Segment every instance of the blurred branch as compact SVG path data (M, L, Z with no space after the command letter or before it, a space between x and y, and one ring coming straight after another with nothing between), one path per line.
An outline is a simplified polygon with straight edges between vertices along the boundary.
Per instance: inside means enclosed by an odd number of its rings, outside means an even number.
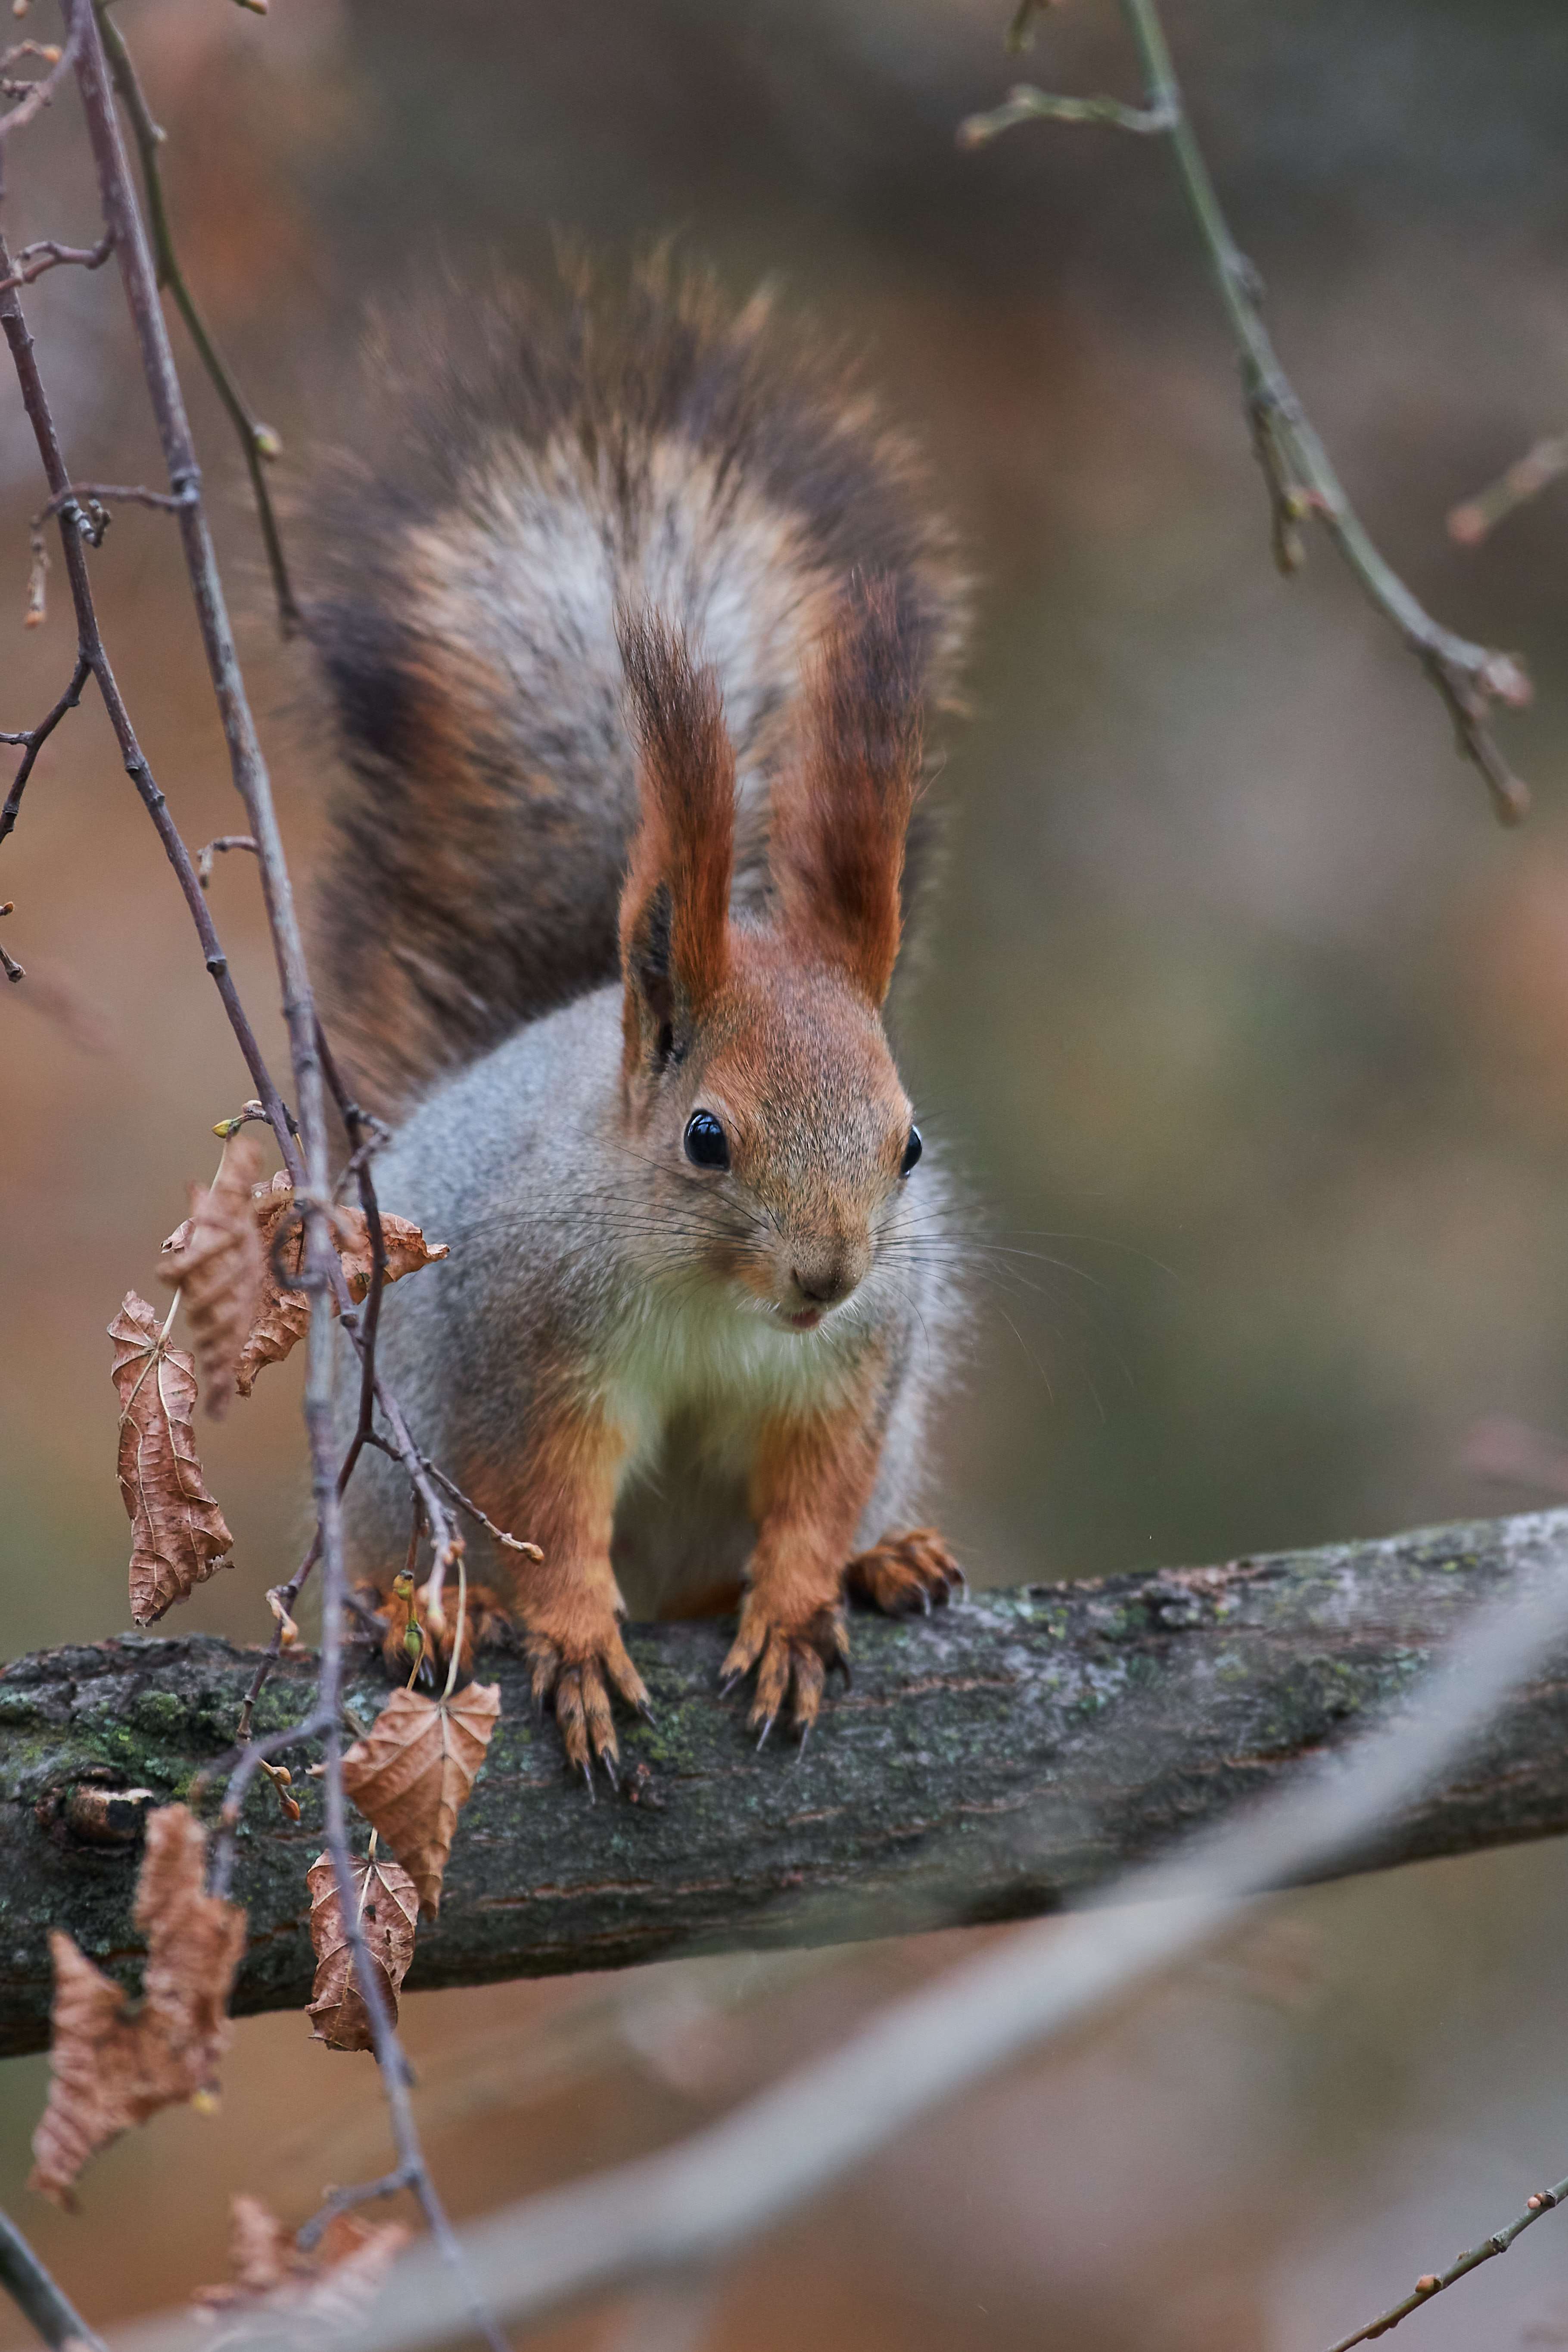
M126 44L110 12L113 0L94 0L94 7L115 89L130 121L140 160L154 254L157 285L171 291L203 363L235 428L246 459L275 596L280 630L285 639L298 632L302 619L294 593L263 466L282 454L278 434L255 415L215 342L186 281L174 245L158 154L166 135L153 115Z
M1509 768L1489 722L1493 703L1520 708L1531 698L1530 680L1516 657L1464 639L1436 623L1388 564L1362 523L1279 360L1262 320L1262 280L1235 242L1187 113L1154 0L1121 0L1122 13L1143 73L1148 104L1141 110L1107 99L1065 100L1021 85L994 113L972 116L960 127L960 143L974 147L1025 119L1109 122L1131 131L1168 132L1180 180L1239 353L1245 406L1270 499L1272 541L1277 565L1286 574L1298 569L1305 555L1300 525L1314 517L1322 525L1371 602L1392 622L1435 686L1450 714L1459 751L1481 771L1500 821L1515 824L1528 812L1529 791Z
M727 1636L720 1623L643 1626L632 1641L660 1719L630 1734L628 1799L589 1808L563 1769L558 1733L531 1714L525 1662L509 1649L487 1650L484 1675L501 1685L501 1717L447 1870L439 1922L419 1939L410 1989L610 1968L694 1950L813 1946L940 1925L1026 1916L1061 1908L1194 1826L1286 1780L1372 1711L1399 1698L1455 1626L1518 1580L1560 1575L1568 1553L1568 1513L1552 1513L1189 1571L985 1594L911 1627L857 1617L854 1691L834 1706L819 1751L789 1765L749 1745L738 1714L715 1688ZM47 1924L67 1925L84 1951L123 1966L133 1873L63 1835L71 1788L101 1773L170 1795L216 1773L260 1654L214 1642L138 1638L34 1657L0 1671L0 1870L16 1927L0 1958L0 2053L40 2047L48 2017ZM1568 1685L1542 1678L1500 1717L1482 1768L1405 1811L1360 1859L1370 1866L1538 1836L1568 1828ZM321 1849L321 1784L296 1773L300 1823L268 1812L237 1825L238 1868L252 1929L235 1998L240 2013L301 2003L313 1959L300 1920L300 1865ZM257 1739L302 1738L317 1662L291 1646L277 1657L255 1711ZM380 1654L367 1648L349 1658L343 1687L354 1720L368 1720L385 1696Z
M72 29L63 49L45 51L31 42L18 47L49 58L51 69L46 76L26 86L16 104L0 118L0 142L4 142L12 133L26 127L52 100L57 89L74 68L78 46L77 34Z
M1174 1858L1119 1880L1109 1900L1065 1924L1023 1930L881 2011L846 2045L795 2072L685 2142L514 2205L466 2230L463 2242L490 2303L511 2325L537 2322L588 2296L711 2267L825 2193L909 2128L994 2076L1003 2066L1086 2022L1205 1948L1245 1918L1261 1894L1386 1854L1390 1828L1422 1811L1436 1783L1474 1794L1476 1762L1455 1770L1485 1731L1488 1766L1496 1763L1500 1706L1521 1680L1560 1680L1546 1658L1568 1635L1568 1515L1465 1530L1467 1543L1497 1544L1512 1564L1506 1599L1466 1621L1459 1640L1395 1722L1360 1739L1343 1759L1318 1759L1218 1832L1186 1843ZM452 2338L462 2324L447 2278L424 2248L416 2247L396 2267L377 2303L331 2338L338 2352L404 2352ZM1430 1564L1429 1537L1318 1556L1330 1585L1351 1560L1382 1556L1390 1571L1381 1597L1399 1613L1398 1560ZM198 2339L168 2323L120 2338L122 2352L180 2352ZM1102 1622L1114 1624L1131 1596L1128 1582L1102 1598ZM853 1791L836 1757L832 1811ZM1003 1614L1039 1588L993 1599ZM1338 1581L1341 1603L1354 1598L1354 1584ZM1190 1729L1205 1710L1188 1703Z
M1521 506L1532 499L1568 470L1568 434L1542 438L1489 486L1452 509L1447 518L1448 533L1459 545L1478 545L1498 524Z
M1330 2352L1352 2352L1353 2347L1387 2333L1415 2311L1484 2263L1507 2252L1519 2236L1542 2216L1568 2200L1568 2178L1552 2188L1534 2193L1527 2200L1524 2211L1514 2221L1458 2257L1441 2273L1424 2273L1407 2297L1331 2347Z
M0 292L27 285L50 269L64 265L79 265L90 271L100 268L112 250L112 236L108 233L91 248L70 247L54 239L39 240L18 250L13 273L0 282Z
M101 2339L80 2317L20 2231L0 2210L0 2284L53 2352L106 2352Z

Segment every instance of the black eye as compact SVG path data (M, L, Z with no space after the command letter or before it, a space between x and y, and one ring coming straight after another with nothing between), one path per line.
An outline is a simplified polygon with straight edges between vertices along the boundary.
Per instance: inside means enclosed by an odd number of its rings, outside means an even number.
M921 1157L923 1149L922 1141L918 1129L911 1125L900 1167L900 1177L908 1177Z
M730 1165L729 1141L720 1122L710 1111L697 1110L689 1118L684 1133L684 1150L689 1161L699 1168L726 1170Z

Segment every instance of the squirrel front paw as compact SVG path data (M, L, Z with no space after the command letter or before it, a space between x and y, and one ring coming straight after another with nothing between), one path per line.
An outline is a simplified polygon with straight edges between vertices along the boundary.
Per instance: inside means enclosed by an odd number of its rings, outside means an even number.
M583 1775L592 1797L594 1790L593 1759L600 1762L612 1784L617 1786L618 1748L611 1709L611 1689L650 1721L652 1711L647 1691L613 1622L587 1641L558 1639L542 1631L529 1629L524 1641L536 1705L552 1704L570 1766Z
M964 1576L938 1530L927 1528L887 1537L849 1561L846 1573L846 1589L856 1598L890 1616L909 1615L947 1603L965 1583Z
M848 1639L841 1608L835 1604L820 1605L805 1621L788 1624L776 1619L764 1600L753 1590L743 1602L738 1633L721 1669L722 1693L727 1691L755 1665L757 1673L756 1693L747 1718L750 1728L760 1729L757 1746L762 1747L787 1700L791 1725L803 1745L818 1716L828 1671L837 1665L849 1682Z

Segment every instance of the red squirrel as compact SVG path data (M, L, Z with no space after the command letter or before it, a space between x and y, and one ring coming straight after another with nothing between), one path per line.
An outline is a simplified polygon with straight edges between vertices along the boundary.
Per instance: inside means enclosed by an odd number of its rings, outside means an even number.
M493 1549L490 1597L520 1623L537 1696L552 1703L573 1767L615 1772L614 1699L647 1706L623 1618L741 1608L725 1676L756 1676L749 1722L763 1738L781 1715L804 1740L835 1665L847 1667L845 1592L896 1613L948 1601L960 1571L924 1517L931 1410L947 1392L963 1311L942 1237L946 1191L899 1076L881 1015L920 892L926 711L950 696L963 632L965 584L914 456L842 365L761 299L731 311L703 277L653 264L619 296L580 284L561 313L518 292L447 302L374 350L369 457L343 457L322 480L309 625L345 755L320 907L331 1028L370 1106L398 1124L375 1166L381 1202L450 1245L450 1258L384 1294L379 1347L423 1447L497 1522L543 1550L512 1573ZM404 1555L408 1504L391 1463L367 1455L345 1500L351 1566L384 1596Z

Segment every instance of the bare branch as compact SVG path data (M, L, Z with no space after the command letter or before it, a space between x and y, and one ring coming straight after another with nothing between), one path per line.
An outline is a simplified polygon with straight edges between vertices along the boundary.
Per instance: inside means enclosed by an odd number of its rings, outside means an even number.
M1326 1875L1365 1855L1389 1822L1457 1769L1507 1694L1534 1669L1561 1674L1547 1659L1568 1635L1564 1517L1511 1523L1540 1539L1506 1599L1468 1621L1443 1664L1385 1726L1351 1743L1345 1755L1299 1768L1274 1796L1158 1864L1121 1879L1087 1912L1047 1930L1026 1928L881 2011L848 2044L802 2068L685 2142L496 2213L463 2233L473 2268L493 2305L510 2322L538 2321L588 2296L721 2262L827 2190L912 2125L986 2081L1006 2063L1089 2021L1224 1935L1280 1884ZM399 2264L379 2303L332 2339L338 2352L408 2352L446 2336L460 2320L448 2274L428 2250L418 2246ZM171 2351L192 2338L141 2330L122 2340L122 2352Z
M26 978L26 969L0 945L0 967L8 981L15 983ZM8 900L0 905L0 919L16 911L14 902Z
M20 2231L4 2212L0 2210L0 2284L53 2352L106 2352L101 2339L80 2317Z
M159 492L145 487L89 482L72 482L57 491L32 520L32 529L38 530L43 522L72 504L102 506L110 501L136 503L149 508L174 511L198 495L194 483L179 495ZM78 524L96 546L108 519L107 514L89 530L86 524Z
M1484 2263L1507 2252L1519 2236L1542 2216L1568 2200L1568 2178L1551 2188L1533 2193L1527 2200L1525 2210L1514 2221L1457 2258L1442 2273L1425 2273L1406 2297L1331 2347L1331 2352L1352 2352L1353 2347L1387 2333L1415 2311Z
M1452 509L1447 518L1447 530L1456 542L1466 547L1477 545L1505 518L1541 493L1568 469L1568 435L1555 435L1538 441L1489 486Z
M74 68L77 52L77 37L73 28L62 51L55 52L53 65L47 75L27 85L18 103L0 118L0 143L36 118L42 109L51 103L57 89ZM23 48L33 48L35 45L24 44Z
M1258 272L1236 245L1187 114L1154 0L1121 0L1122 13L1144 76L1147 103L1142 110L1113 100L1058 99L1023 85L993 114L972 117L960 127L960 143L971 147L1030 117L1115 124L1129 131L1168 132L1181 183L1239 353L1244 403L1270 500L1272 542L1277 564L1287 574L1299 567L1304 554L1300 525L1311 517L1321 522L1369 600L1394 625L1439 692L1453 719L1458 749L1481 771L1500 822L1518 823L1529 810L1529 790L1510 771L1489 724L1491 704L1520 708L1531 698L1529 679L1517 657L1466 640L1436 623L1387 563L1363 524L1279 362L1262 318L1263 289ZM1032 12L1026 9L1013 23L1016 36Z
M215 859L217 855L238 850L257 854L257 843L250 835L228 835L216 837L204 845L197 856L196 867L200 886L205 892L210 885Z
M122 35L110 14L110 0L95 0L96 13L114 86L124 105L138 151L156 260L156 284L171 291L205 367L234 426L246 461L277 604L280 632L288 639L302 624L263 467L283 454L278 433L255 415L216 344L185 279L174 248L158 156L166 134L153 118ZM240 0L240 5L265 13L253 0Z
M964 148L975 149L1018 122L1041 119L1069 123L1106 125L1143 136L1173 131L1177 118L1175 105L1168 97L1139 108L1104 95L1089 98L1047 94L1030 85L1015 85L1002 106L967 118L959 127L959 143Z
M79 265L89 270L99 268L112 250L112 236L107 232L94 247L71 247L53 239L39 240L20 249L16 258L16 266L11 275L0 281L0 292L27 285L49 270L61 265Z

